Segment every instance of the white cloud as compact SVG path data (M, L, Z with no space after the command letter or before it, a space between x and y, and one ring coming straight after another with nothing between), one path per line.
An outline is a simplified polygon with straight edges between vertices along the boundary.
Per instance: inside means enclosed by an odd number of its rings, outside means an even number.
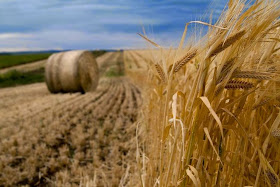
M18 33L0 33L0 40L3 39L1 40L11 39L15 39L19 38L20 39L25 38L29 38L33 35L28 34Z
M6 47L2 48L0 46L0 52L17 52L32 51L45 51L49 49L39 48L17 48L19 47L11 48L4 48ZM62 50L59 48L55 49L53 50Z
M107 32L101 33L89 33L77 31L61 30L53 31L55 30L46 30L44 31L24 34L14 33L10 33L0 34L0 51L18 51L37 50L58 49L94 49L101 48L105 49L112 48L122 48L126 47L130 48L134 47L143 47L144 43L142 39L136 34L124 33L111 33Z
M138 48L142 48L146 47L147 42L136 33L112 32L108 32L90 33L72 30L45 30L43 31L23 34L17 33L8 33L0 34L0 51L30 51L56 49L101 49ZM148 37L157 42L161 45L166 46L176 46L180 39L183 30L178 32L154 34L148 32Z

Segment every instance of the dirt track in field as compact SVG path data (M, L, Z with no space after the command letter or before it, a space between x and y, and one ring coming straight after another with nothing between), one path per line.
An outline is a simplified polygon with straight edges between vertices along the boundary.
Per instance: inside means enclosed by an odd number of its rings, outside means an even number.
M86 94L50 94L45 84L40 83L19 87L0 89L0 185L16 185L29 184L33 186L56 185L79 185L82 178L87 177L94 180L98 186L115 186L120 184L129 186L133 186L136 178L135 152L136 148L135 137L136 125L133 125L137 118L138 109L142 103L141 94L138 88L125 76L117 77L108 77L102 76L112 67L119 71L124 71L122 61L122 53L107 53L97 59L102 77L97 90Z

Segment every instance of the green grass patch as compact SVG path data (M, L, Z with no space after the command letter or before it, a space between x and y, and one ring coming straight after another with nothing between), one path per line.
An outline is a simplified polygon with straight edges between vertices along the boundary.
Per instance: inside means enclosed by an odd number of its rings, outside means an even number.
M105 72L105 76L108 77L115 77L124 76L124 72L122 71L120 71L116 68L111 68Z
M22 72L15 70L7 71L9 72L0 75L0 88L9 87L13 86L29 84L39 82L44 82L44 68L42 68L37 70L28 72Z
M0 69L1 69L18 65L24 64L41 60L46 59L52 54L50 53L41 53L39 54L4 54L0 55Z
M6 68L19 65L25 64L41 60L46 59L53 53L37 53L35 54L0 54L0 69ZM97 57L107 52L104 50L95 50L97 51L92 51L92 54L96 57Z
M111 67L106 71L104 75L108 77L116 77L123 76L125 75L124 68L124 63L121 61L117 61L115 66Z

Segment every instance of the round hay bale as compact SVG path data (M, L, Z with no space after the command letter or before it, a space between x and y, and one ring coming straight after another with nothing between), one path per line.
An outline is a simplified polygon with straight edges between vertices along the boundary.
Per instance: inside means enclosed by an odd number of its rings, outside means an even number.
M50 56L47 61L45 69L45 80L48 88L51 93L68 92L82 92L82 93L86 92L93 91L97 88L99 77L98 66L95 59L91 53L87 51L69 51L67 52L57 53Z

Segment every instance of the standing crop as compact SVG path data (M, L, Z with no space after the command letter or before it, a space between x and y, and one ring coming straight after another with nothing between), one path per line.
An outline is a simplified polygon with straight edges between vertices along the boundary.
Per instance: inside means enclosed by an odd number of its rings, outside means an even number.
M209 26L209 32L195 44L188 43L186 47L182 47L187 30L188 23L177 51L165 49L144 37L150 43L160 49L155 53L151 52L145 57L154 63L150 68L148 100L146 106L145 123L142 127L146 133L144 143L139 145L137 160L140 168L141 181L144 186L268 186L279 185L280 160L279 135L280 113L279 114L280 94L279 74L280 46L279 40L280 32L280 2L275 0L266 0L247 3L245 0L237 1L231 0L216 24L212 25L197 21L196 23L201 23ZM166 80L164 81L157 81L159 77Z

